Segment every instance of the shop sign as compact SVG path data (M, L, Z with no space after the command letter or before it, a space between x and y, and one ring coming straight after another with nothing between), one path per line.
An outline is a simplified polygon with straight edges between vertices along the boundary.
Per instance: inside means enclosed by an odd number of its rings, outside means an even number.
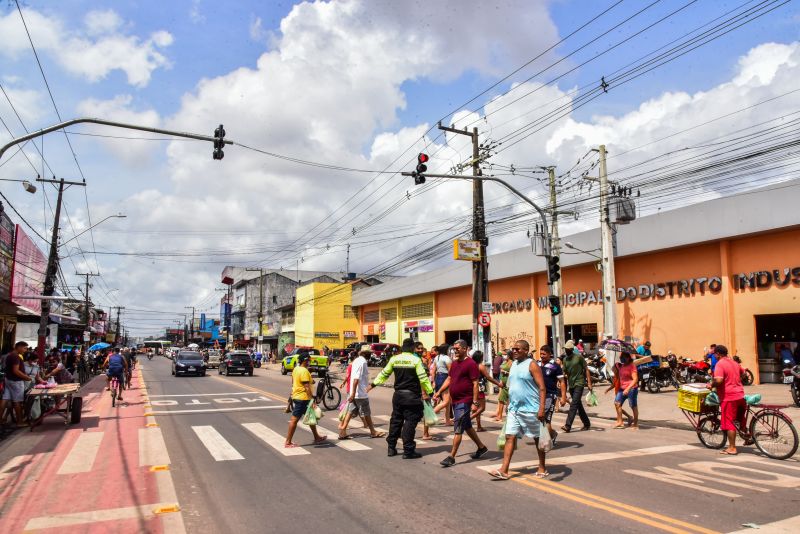
M357 337L356 332L357 331L344 331L343 334L344 338L349 339L354 339Z
M517 299L519 300L501 301L492 303L493 307L492 313L505 313L523 311L530 311L532 308L532 299Z
M314 336L317 338L333 338L338 339L341 335L337 332L315 332Z
M494 307L493 303L489 302L482 302L481 305L481 312L484 313L491 313L494 311Z
M373 323L374 324L368 324L362 325L362 335L376 335L377 331L377 325Z
M433 320L418 320L414 321L403 321L403 328L405 333L411 332L411 329L416 329L416 332L433 332L434 328L434 324Z
M23 296L39 295L43 294L44 280L47 265L47 260L44 255L30 238L25 233L20 226L16 224L16 236L14 245L13 272L11 292L11 300L16 304L24 307L37 314L41 314L41 299L25 299L19 297Z
M11 283L13 270L14 242L14 224L4 211L0 211L0 300L9 300L10 296Z
M771 271L762 271L747 273L734 274L732 277L732 285L735 290L766 288L774 286L779 287L785 287L790 284L800 285L800 267L787 268L782 270L774 269Z
M462 240L456 239L454 242L454 260L476 261L480 261L481 257L480 242L473 240Z

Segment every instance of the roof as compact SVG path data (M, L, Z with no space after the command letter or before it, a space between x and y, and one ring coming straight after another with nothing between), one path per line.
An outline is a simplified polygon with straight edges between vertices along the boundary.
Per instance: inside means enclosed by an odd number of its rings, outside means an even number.
M800 196L800 179L784 182L639 218L630 224L618 226L616 257L624 257L661 250L744 236L800 226L800 212L797 208L797 200ZM360 289L352 294L352 304L356 306L471 285L471 262L454 261L447 266L427 272L386 282L377 286ZM497 280L546 271L545 258L533 254L529 246L489 256L489 280ZM578 249L591 250L599 246L600 239L598 227L561 238L562 243L569 241ZM592 256L581 253L561 255L561 268L597 261Z

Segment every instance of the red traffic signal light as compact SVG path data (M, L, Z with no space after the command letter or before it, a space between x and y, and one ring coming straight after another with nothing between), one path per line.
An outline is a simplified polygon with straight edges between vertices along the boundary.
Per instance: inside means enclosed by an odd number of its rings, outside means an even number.
M425 163L429 161L429 157L427 154L423 153L419 153L418 156L418 163Z

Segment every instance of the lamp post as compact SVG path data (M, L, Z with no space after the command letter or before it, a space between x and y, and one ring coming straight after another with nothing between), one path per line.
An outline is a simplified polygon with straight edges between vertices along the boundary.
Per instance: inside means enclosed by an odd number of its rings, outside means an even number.
M27 180L21 179L12 179L0 178L0 181L20 182L25 190L26 191L31 194L36 193L37 187Z
M76 239L82 235L98 226L107 220L114 218L126 218L126 215L122 214L112 215L108 216L74 236L68 240L58 245L58 247L63 246L72 241Z

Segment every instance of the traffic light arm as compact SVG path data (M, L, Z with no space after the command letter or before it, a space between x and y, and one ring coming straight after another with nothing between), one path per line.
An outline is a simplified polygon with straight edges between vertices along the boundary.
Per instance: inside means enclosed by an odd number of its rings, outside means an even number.
M75 124L86 123L96 124L120 128L162 134L179 137L211 142L215 141L214 137L184 132L124 123L95 118L85 118L73 119L39 130L11 140L0 148L0 161L8 149L16 145L24 142L67 127ZM230 140L224 140L224 144L233 144L234 142Z

